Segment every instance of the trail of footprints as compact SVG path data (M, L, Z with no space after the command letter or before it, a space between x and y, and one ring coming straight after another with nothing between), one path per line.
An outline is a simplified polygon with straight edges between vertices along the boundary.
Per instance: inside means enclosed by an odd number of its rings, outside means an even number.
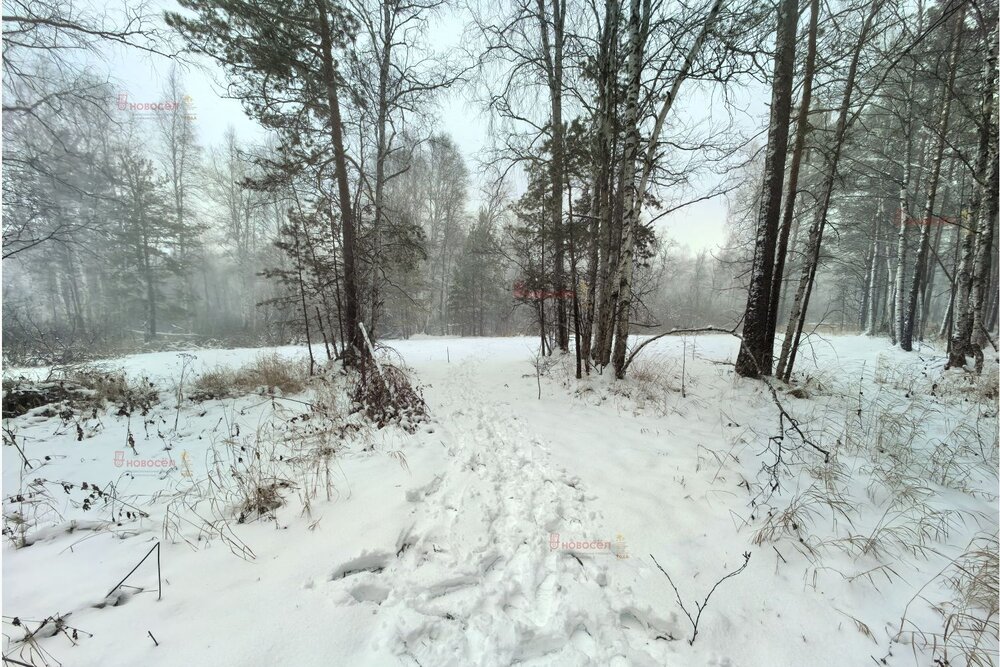
M549 548L549 533L579 536L600 535L600 516L585 508L585 494L579 480L551 467L542 446L525 433L518 422L487 405L483 397L470 395L471 383L458 376L451 381L451 392L462 392L465 408L446 418L450 466L425 486L407 491L407 500L414 504L414 523L398 537L394 551L365 552L339 566L328 576L332 585L343 587L355 603L377 605L378 626L375 643L385 642L407 664L562 664L662 664L668 637L677 636L676 615L665 619L651 609L636 608L626 576L612 577L611 556L576 554Z

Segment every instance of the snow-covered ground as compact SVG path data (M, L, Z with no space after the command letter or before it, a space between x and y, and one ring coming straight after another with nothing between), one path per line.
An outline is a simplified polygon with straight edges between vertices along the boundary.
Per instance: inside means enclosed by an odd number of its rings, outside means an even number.
M961 621L993 612L983 643L988 656L996 652L996 604L974 594L995 579L995 558L966 556L973 546L995 554L998 525L995 360L983 380L943 368L943 356L931 348L907 355L874 338L832 337L804 350L797 392L735 377L731 363L739 343L731 336L665 338L643 349L625 383L597 375L575 381L569 357L536 376L534 339L427 339L390 342L422 386L432 419L410 434L398 428L329 431L334 421L308 416L314 389L289 399L254 396L176 404L176 382L220 365L240 366L263 352L249 349L146 354L107 362L132 377L148 376L162 396L149 414L116 415L114 409L63 417L32 413L4 421L3 480L5 540L3 551L4 654L28 664L103 665L828 665L965 663L957 645L975 640ZM263 517L239 515L231 469L248 478L274 482L283 504ZM747 569L719 583L700 616L696 641L677 595L693 617L718 580L742 566L750 553ZM60 614L66 630L51 622L26 643L24 632ZM301 361L304 348L265 350ZM111 591L152 548L154 553L120 587Z

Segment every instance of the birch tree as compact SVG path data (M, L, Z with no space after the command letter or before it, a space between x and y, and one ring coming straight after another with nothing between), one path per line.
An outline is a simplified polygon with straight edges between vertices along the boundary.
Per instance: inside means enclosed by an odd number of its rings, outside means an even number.
M639 154L639 120L638 103L640 80L647 36L650 8L649 0L645 0L641 10L638 0L632 0L628 29L626 109L624 122L626 134L622 171L622 185L624 193L624 214L621 249L614 282L618 286L612 300L616 301L615 338L612 360L617 378L622 379L625 374L627 341L630 328L635 242L642 206L653 171L658 140L667 116L676 100L681 86L687 78L722 8L723 0L714 0L702 25L660 106L644 153L641 168L636 165Z

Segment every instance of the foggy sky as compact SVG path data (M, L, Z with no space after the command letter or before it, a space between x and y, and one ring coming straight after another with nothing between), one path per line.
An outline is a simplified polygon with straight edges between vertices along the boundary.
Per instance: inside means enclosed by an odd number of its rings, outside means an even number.
M241 102L225 97L226 83L222 69L206 58L199 58L196 65L181 67L185 87L193 101L199 143L206 147L220 143L227 128L232 125L241 141L261 142L265 135L264 130L244 113ZM473 101L469 90L456 89L447 91L440 97L437 130L449 134L460 148L470 167L469 214L474 213L479 204L481 187L486 180L479 167L482 150L489 145L488 128L489 120ZM162 91L172 64L170 60L119 47L109 47L105 63L87 63L94 68L105 67L119 94L126 93L130 102L166 102ZM725 241L726 197L718 197L710 201L699 202L663 218L657 224L658 228L680 244L694 251L716 249ZM439 53L460 44L465 20L458 11L447 9L431 20L428 43ZM746 92L746 124L763 124L762 116L766 111L766 95L755 92ZM698 113L709 113L714 103L697 91L697 103L687 106L706 110ZM714 183L696 183L694 189L708 191ZM175 2L155 3L164 9L177 9ZM513 186L517 195L524 184L515 179Z

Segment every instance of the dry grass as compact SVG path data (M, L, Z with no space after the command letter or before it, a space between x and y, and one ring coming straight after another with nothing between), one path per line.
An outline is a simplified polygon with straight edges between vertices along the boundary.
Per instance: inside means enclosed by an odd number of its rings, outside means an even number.
M199 401L230 397L237 392L236 381L236 370L227 367L219 366L195 377L192 390L189 395L192 400Z
M934 665L965 665L973 667L995 667L1000 631L1000 562L998 538L995 534L975 537L962 554L948 563L946 567L921 587L907 605L899 622L899 630L891 643L908 643L913 646L915 656L917 647L930 653ZM940 628L921 627L909 616L911 605L919 601L929 603L942 619ZM950 597L944 601L932 604L929 590L937 587Z
M299 393L304 390L308 375L305 365L299 360L282 357L276 354L260 356L248 364L238 368L219 366L204 372L196 377L190 396L192 400L199 401L231 397L251 393L256 393L289 395Z
M811 534L813 526L823 519L829 520L835 530L840 523L852 528L858 512L856 503L831 481L838 481L833 473L826 472L820 478L820 483L811 485L800 493L796 494L786 506L780 509L772 508L768 510L754 537L754 543L759 545L778 542L785 539L791 539L796 548L809 555L815 555L817 549L824 544L816 540Z
M663 416L676 412L678 400L696 383L689 373L685 373L680 360L665 354L648 354L637 358L629 365L627 382L612 383L611 392L630 400L637 411L651 410L656 414Z
M961 655L967 665L994 665L994 657L997 652L997 639L1000 629L998 621L1000 593L1000 558L998 552L1000 546L996 535L975 539L970 547L954 564L954 572L947 577L947 584L954 594L952 599L935 607L943 617L944 627L940 644L934 644L945 665L957 655Z

